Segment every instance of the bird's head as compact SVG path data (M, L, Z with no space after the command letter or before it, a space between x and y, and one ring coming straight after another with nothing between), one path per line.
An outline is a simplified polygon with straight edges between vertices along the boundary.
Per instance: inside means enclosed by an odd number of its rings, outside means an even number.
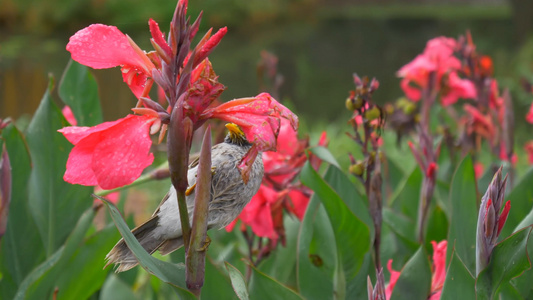
M251 145L246 138L245 134L239 126L233 123L227 123L225 126L229 131L224 141L227 143L242 146L249 146Z

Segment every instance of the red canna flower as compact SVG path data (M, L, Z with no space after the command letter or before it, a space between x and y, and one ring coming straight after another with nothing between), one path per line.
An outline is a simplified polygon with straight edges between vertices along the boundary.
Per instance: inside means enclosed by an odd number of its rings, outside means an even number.
M400 84L407 97L413 101L420 101L422 94L422 90L429 87L433 82L429 82L434 78L438 86L432 87L442 93L442 105L447 106L456 102L458 98L475 98L477 94L475 87L471 81L459 78L456 71L460 70L461 66L460 60L453 55L454 51L457 46L457 42L453 38L439 37L428 41L423 53L419 55L412 61L401 68L397 73L398 77L403 78Z
M482 176L484 172L484 165L480 162L476 162L474 165L474 170L476 179L480 179Z
M131 183L140 176L142 170L152 164L153 156L149 151L152 143L149 134L152 125L157 124L157 118L149 115L141 116L129 115L114 122L106 122L93 127L81 127L71 126L59 130L71 143L75 145L70 154L67 163L67 169L64 175L64 180L73 184L90 185L98 185L105 189L111 189Z
M432 300L439 300L442 290L446 276L446 261L447 241L444 240L438 243L431 241L433 248L432 280L431 285L431 292L427 299ZM390 299L391 296L396 283L401 274L401 271L396 271L392 269L392 259L388 261L387 267L390 273L391 273L391 277L385 291L387 300Z

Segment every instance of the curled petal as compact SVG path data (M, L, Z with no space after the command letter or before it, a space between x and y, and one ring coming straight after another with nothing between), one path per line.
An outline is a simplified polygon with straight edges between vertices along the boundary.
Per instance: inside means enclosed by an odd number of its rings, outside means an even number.
M79 31L71 37L66 48L71 54L73 59L78 62L96 69L109 68L124 65L135 66L148 72L153 69L153 65L150 66L146 65L146 59L140 57L130 44L127 37L117 27L100 24L94 24Z
M387 267L391 275L388 285L386 287L385 292L387 299L390 299L391 296L394 288L397 281L400 276L400 272L392 269L392 264L393 260L391 259L390 259L387 264Z
M150 127L156 119L150 116L143 116L129 115L125 118L112 122L108 122L92 127L68 127L60 130L75 146L71 152L67 164L67 169L64 176L65 181L75 184L88 185L99 185L104 189L113 189L130 183L139 177L143 169L150 165L153 160L153 155L149 152L151 144L149 133Z

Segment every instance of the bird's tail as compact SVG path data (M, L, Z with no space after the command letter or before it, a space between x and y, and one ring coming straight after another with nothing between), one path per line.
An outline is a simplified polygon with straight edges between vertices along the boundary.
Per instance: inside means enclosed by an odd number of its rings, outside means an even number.
M181 237L170 239L164 239L160 236L155 236L154 231L158 224L158 217L156 215L146 222L131 231L139 242L148 253L152 254L159 249L161 254L165 255L179 248L183 245L183 241ZM104 268L111 264L117 264L116 272L121 272L126 271L136 266L138 262L136 258L123 239L121 239L106 256L107 263Z

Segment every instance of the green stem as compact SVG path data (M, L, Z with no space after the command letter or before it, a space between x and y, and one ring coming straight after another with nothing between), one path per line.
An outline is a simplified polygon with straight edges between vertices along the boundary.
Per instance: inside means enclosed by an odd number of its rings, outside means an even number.
M193 219L189 249L186 256L186 281L188 289L196 295L200 296L201 289L204 283L205 267L205 257L209 243L207 240L207 233L208 213L209 201L211 194L211 131L209 126L204 135L197 173L197 178L195 192L195 202L193 214Z

